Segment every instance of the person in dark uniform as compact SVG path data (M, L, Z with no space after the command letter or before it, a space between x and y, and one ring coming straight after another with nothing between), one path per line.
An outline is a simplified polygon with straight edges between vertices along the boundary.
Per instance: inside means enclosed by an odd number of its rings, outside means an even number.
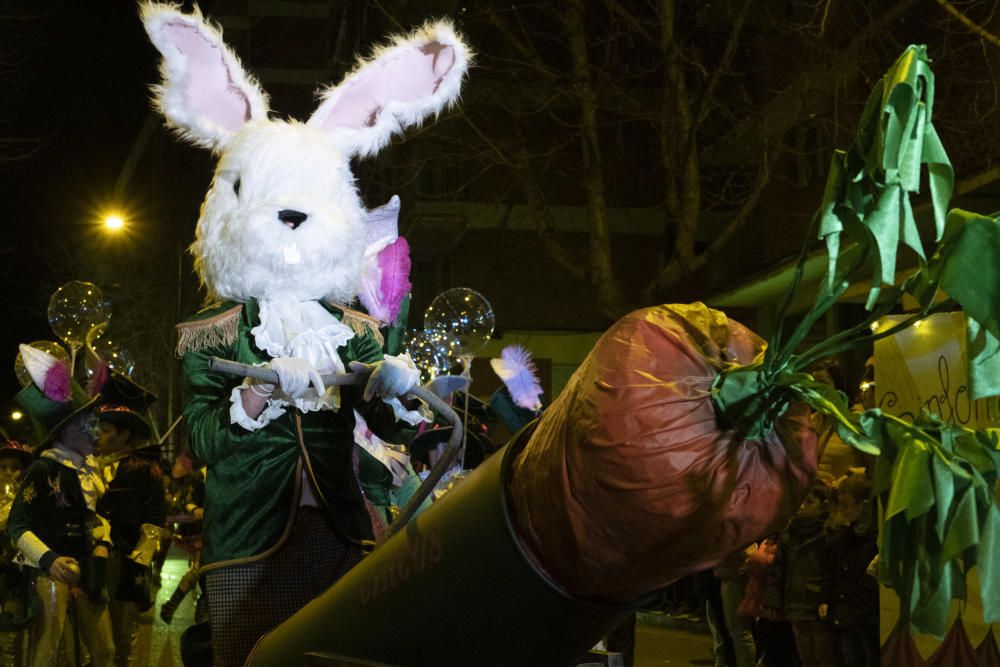
M74 614L79 637L89 651L92 666L113 664L114 652L109 615L98 577L90 577L90 573L100 574L108 554L109 526L96 515L97 500L105 488L94 454L97 435L97 419L94 413L99 398L89 398L81 388L70 380L68 367L59 367L63 362L43 353L35 354L22 345L21 350L33 382L16 395L18 403L28 412L40 436L38 458L26 470L11 507L7 532L30 568L35 588L42 601L42 611L30 642L33 652L31 666L40 667L56 664L67 618ZM83 587L84 594L70 596L71 587Z
M110 607L117 666L138 665L139 617L152 606L154 600L151 564L164 532L166 513L165 496L159 464L159 447L148 447L152 429L139 411L144 410L156 397L125 377L113 373L107 386L102 389L102 404L97 410L99 425L99 448L106 458L105 475L111 478L107 492L98 504L98 512L110 522L112 547L109 573Z

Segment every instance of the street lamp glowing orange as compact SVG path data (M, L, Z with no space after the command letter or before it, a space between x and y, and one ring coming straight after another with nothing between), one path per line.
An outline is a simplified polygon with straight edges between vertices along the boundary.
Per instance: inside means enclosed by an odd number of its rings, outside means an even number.
M114 231L119 231L124 227L125 223L123 217L117 214L109 214L104 217L103 222L104 226L109 230Z
M16 410L11 413L11 419L14 421L18 421L23 418L23 413L19 411Z

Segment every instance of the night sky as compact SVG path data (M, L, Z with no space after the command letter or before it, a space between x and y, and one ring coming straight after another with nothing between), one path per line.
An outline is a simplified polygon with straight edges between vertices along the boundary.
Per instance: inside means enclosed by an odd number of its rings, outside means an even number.
M137 17L136 4L126 1L81 2L74 0L51 0L44 2L3 2L4 14L21 13L24 20L3 19L0 28L8 66L2 81L0 136L40 140L40 146L30 158L3 164L0 176L8 212L8 232L0 249L6 269L4 283L8 294L2 348L7 369L1 374L4 409L0 423L9 427L10 399L18 388L13 371L17 343L40 339L55 339L45 317L48 298L54 288L69 280L93 280L91 276L77 275L73 268L77 258L83 266L84 254L95 252L86 242L98 233L94 223L100 211L112 202L116 178L148 112L148 85L155 80L157 60ZM193 222L177 227L176 234L190 235Z

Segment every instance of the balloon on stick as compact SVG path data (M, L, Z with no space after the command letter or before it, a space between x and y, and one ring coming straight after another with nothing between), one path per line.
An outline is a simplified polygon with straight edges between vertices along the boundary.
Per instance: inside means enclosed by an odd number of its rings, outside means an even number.
M452 288L436 296L425 313L425 330L436 331L456 340L455 351L458 357L473 356L491 339L495 323L493 310L489 302L478 292L469 288Z
M50 298L47 311L49 324L58 337L70 347L71 369L74 364L76 352L84 343L87 335L94 326L109 321L109 312L100 289L92 283L81 281L70 281L58 288Z
M121 339L116 333L109 321L94 326L86 336L86 342L87 354L85 358L85 369L88 376L92 375L101 361L105 362L109 368L127 376L132 376L135 369L134 361L131 355L122 344Z
M436 296L425 313L425 330L441 334L455 341L454 351L463 361L463 375L470 376L472 358L491 338L495 323L495 318L491 304L478 292L469 288L452 288ZM464 398L465 429L463 433L463 447L460 467L464 469L465 461L469 392L465 391Z

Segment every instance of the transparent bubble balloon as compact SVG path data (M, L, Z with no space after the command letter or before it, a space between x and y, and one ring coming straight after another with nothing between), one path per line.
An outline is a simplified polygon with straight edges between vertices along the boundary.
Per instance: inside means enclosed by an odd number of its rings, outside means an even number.
M107 363L108 367L126 376L132 376L135 369L134 359L123 345L113 326L106 322L96 325L91 329L86 338L86 348L85 369L88 377L92 375L101 361Z
M64 347L55 341L41 340L29 343L30 346L43 351L59 360L63 360L69 363L70 357L68 353ZM22 388L26 387L32 383L32 379L24 363L22 356L19 351L16 357L14 367L17 378L19 383Z
M49 301L48 308L48 322L58 337L73 348L78 348L82 346L89 331L98 324L107 323L110 314L100 289L92 283L79 281L71 281L63 285L54 292Z
M467 288L453 288L439 294L432 302L425 313L425 329L441 332L457 341L456 350L458 355L474 355L489 341L493 332L495 321L493 310L489 302L477 291Z
M421 373L422 382L427 382L440 375L449 373L455 366L460 364L456 350L457 341L438 331L419 330L411 333L406 345L406 350Z

